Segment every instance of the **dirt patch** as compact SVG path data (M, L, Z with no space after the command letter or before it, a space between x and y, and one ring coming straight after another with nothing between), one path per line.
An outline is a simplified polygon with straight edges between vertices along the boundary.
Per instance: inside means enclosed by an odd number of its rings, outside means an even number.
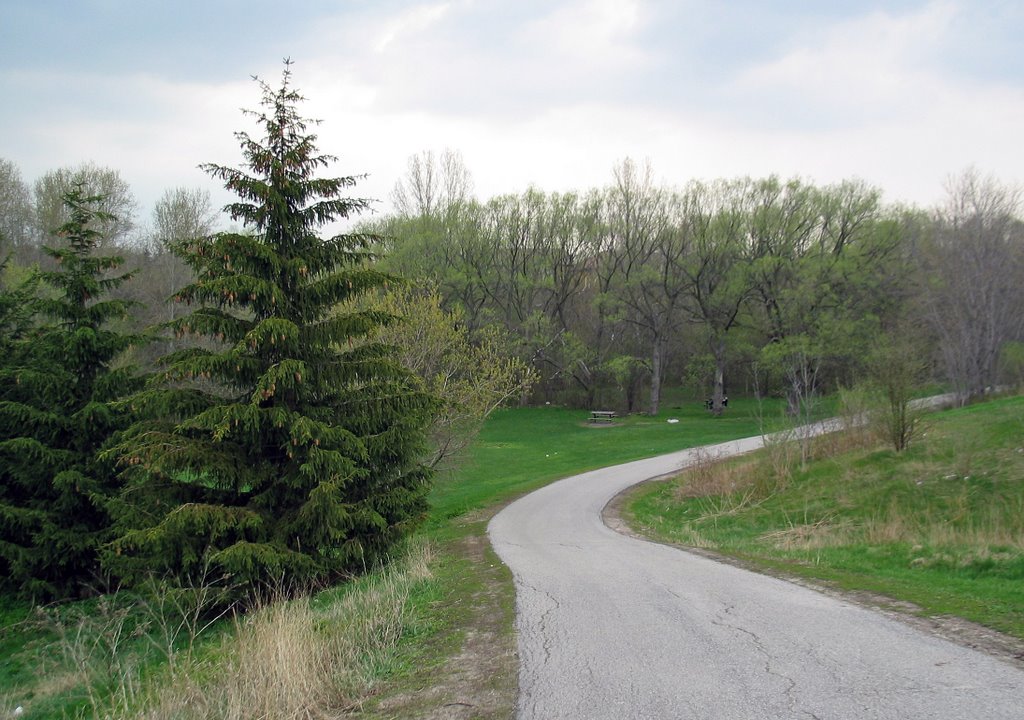
M373 710L360 715L369 718L415 718L426 720L510 719L514 717L517 690L518 660L514 630L514 587L510 573L494 554L486 537L484 523L478 523L468 534L450 544L446 549L461 568L472 576L472 591L456 589L441 601L452 618L451 625L432 644L431 661L416 669L396 687L384 690L374 704Z
M873 610L925 632L984 653L1024 670L1024 640L1004 634L982 625L954 616L921 616L922 609L913 603L866 591L850 591L835 587L822 581L816 582L773 568L768 568L743 560L723 555L706 549L689 547L681 544L660 541L638 532L629 526L623 516L623 511L630 498L645 482L630 488L613 498L602 511L603 522L611 529L628 536L681 549L694 554L754 572L769 575Z

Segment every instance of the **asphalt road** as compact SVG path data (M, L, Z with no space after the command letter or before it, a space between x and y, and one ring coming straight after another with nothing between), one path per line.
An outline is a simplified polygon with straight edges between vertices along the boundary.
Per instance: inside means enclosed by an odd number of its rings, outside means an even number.
M929 635L864 608L786 582L614 532L602 524L601 510L620 491L640 481L675 471L689 462L691 450L582 474L553 484L514 502L493 518L488 529L493 546L515 575L520 659L519 720L680 719L729 719L809 718L844 720L873 718L918 719L1024 720L1024 672L999 660ZM759 437L712 447L715 454L749 451L762 445Z

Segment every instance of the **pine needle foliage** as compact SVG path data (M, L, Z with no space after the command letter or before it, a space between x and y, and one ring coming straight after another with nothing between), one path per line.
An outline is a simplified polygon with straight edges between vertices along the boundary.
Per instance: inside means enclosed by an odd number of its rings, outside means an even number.
M279 88L256 79L262 92L261 110L248 112L262 130L261 138L237 132L246 167L200 166L239 198L225 209L244 229L178 243L173 251L193 269L195 279L174 297L192 310L167 325L174 333L202 341L162 358L162 371L131 402L147 419L136 425L117 449L130 479L119 509L121 536L110 548L109 565L131 580L151 571L164 572L185 583L196 577L224 577L246 593L269 585L293 588L333 580L378 562L425 515L429 475L420 462L426 428L435 404L397 360L394 348L371 340L374 329L394 319L381 312L337 311L341 303L392 280L369 266L369 247L377 238L357 233L320 237L324 226L367 209L369 201L344 197L358 177L319 178L315 174L337 160L318 151L310 121L297 112L302 96L291 87L290 61L286 62Z
M81 186L75 186L62 197L70 219L57 231L62 242L42 248L55 262L55 269L40 273L6 294L0 305L0 321L5 331L0 382L0 560L4 589L40 600L80 596L98 576L100 546L111 539L107 505L118 489L115 468L98 456L114 434L128 424L125 412L114 407L113 402L137 383L132 367L116 365L119 355L142 339L111 329L111 323L127 316L132 303L107 296L130 278L130 273L116 274L124 261L120 256L94 254L103 236L95 227L113 218L99 209L104 197L87 195ZM33 292L38 283L50 289L42 299Z

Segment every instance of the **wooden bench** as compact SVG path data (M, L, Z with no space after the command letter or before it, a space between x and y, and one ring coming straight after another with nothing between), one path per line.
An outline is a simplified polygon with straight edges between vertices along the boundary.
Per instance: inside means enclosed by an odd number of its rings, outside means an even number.
M594 423L602 422L611 423L618 415L613 411L595 410L590 412L590 416L589 422Z

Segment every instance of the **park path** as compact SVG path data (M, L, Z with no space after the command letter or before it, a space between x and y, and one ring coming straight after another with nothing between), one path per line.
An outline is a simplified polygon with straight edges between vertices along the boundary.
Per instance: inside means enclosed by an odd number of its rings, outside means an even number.
M991 657L932 636L870 610L779 579L753 573L680 550L619 534L604 525L601 511L612 498L634 484L679 470L695 459L694 449L577 475L549 485L514 502L494 517L487 528L494 548L515 575L520 661L520 691L517 714L520 720L722 719L729 720L780 718L939 720L1024 718L1024 671ZM755 437L703 448L717 457L746 452L762 446L763 438Z

